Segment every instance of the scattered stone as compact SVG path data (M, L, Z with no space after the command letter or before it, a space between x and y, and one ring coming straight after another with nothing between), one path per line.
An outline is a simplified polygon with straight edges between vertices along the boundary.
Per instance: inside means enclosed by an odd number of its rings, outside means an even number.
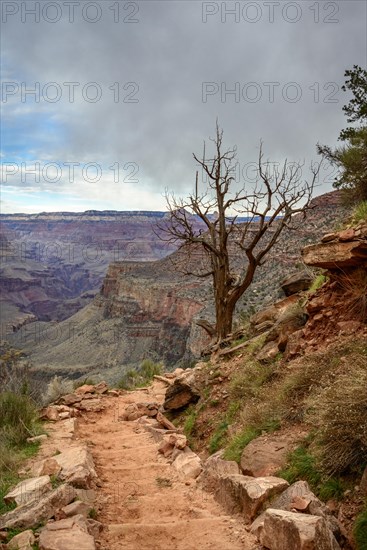
M367 241L354 240L349 242L332 242L310 245L302 249L302 254L303 260L306 265L328 269L334 269L357 266L363 265L363 262L367 262Z
M98 538L103 529L103 525L101 522L88 518L87 521L87 526L89 534L94 537L94 540Z
M201 462L200 458L187 446L184 451L179 451L178 455L172 463L174 467L178 473L180 479L184 481L190 479L196 479L202 471Z
M95 391L95 387L94 385L90 385L84 384L76 389L75 392L78 395L83 395L89 393L94 393Z
M66 405L73 405L77 403L80 403L82 399L82 396L75 393L71 393L73 394L68 394L61 397L60 399L61 403L65 404Z
M172 433L164 437L167 437L169 443L178 449L183 450L184 450L187 445L187 439L185 435L176 433Z
M59 414L55 406L48 406L40 411L40 418L44 420L53 421L57 421L59 418Z
M41 530L39 541L39 550L95 550L96 548L93 536L89 535L87 521L81 514L73 517L50 523L49 523Z
M338 234L334 232L335 233L329 233L324 235L321 240L322 243L329 242L337 239L338 238Z
M41 442L47 439L47 435L46 434L42 434L34 437L30 437L25 440L29 443L34 443Z
M82 515L87 518L89 513L91 509L91 506L85 502L78 500L62 508L62 511L64 515L65 513L65 517L69 517L77 515Z
M99 412L103 410L105 408L100 399L101 398L95 398L93 395L92 398L85 398L87 396L84 396L84 399L79 403L76 404L76 407L80 410L87 412Z
M195 384L195 375L192 371L187 374L183 373L180 377L175 379L172 385L167 388L165 396L164 408L167 410L177 410L185 407L191 403L196 403L200 397L200 393Z
M259 437L251 441L242 452L240 464L243 474L258 477L269 476L273 475L283 467L287 461L287 456L296 446L299 435L295 436L285 435L267 435Z
M295 513L281 510L269 509L265 512L264 525L260 535L260 541L263 546L270 550L283 550L287 549L298 550L341 550L332 533L328 528L324 519L318 516Z
M105 381L101 381L96 385L94 387L94 391L99 394L104 394L108 392L108 386L106 382Z
M107 395L109 395L113 397L119 397L120 395L120 391L116 390L108 390L107 393Z
M62 479L66 481L75 487L88 489L93 486L93 483L97 478L92 457L87 447L80 445L78 446L72 447L53 457L62 469L58 476Z
M241 513L244 517L246 523L250 523L266 506L274 497L283 491L289 486L288 482L283 479L275 477L261 477L255 478L238 474L233 474L219 479L219 487L215 495L217 499L230 513Z
M24 480L17 484L15 488L10 491L4 498L5 504L16 503L18 506L24 504L33 500L38 499L52 488L49 475L44 475L40 477L31 478Z
M218 488L219 479L234 474L239 474L240 470L238 464L234 461L229 461L222 459L223 451L218 451L218 452L210 456L203 465L203 470L200 476L199 480L204 489L212 492Z
M44 522L53 517L58 510L73 501L76 495L75 489L68 484L64 484L44 495L39 499L31 501L15 509L0 516L0 529L6 528L9 529L13 528L28 529L39 523Z
M46 476L56 475L56 476L60 473L61 469L61 467L58 463L54 458L45 458L35 469L35 474L39 476Z
M299 293L299 292L308 290L312 282L312 278L308 272L304 271L304 272L294 274L284 280L281 284L281 286L286 296L290 296Z
M355 237L355 233L354 229L350 228L339 232L338 237L340 242L345 242L352 241Z
M158 452L162 454L166 458L172 455L172 453L174 449L174 445L172 445L169 441L165 440L163 440L159 446L158 448Z
M329 528L337 539L340 535L340 527L336 518L331 513L327 506L318 499L310 489L309 485L304 481L297 481L289 487L279 496L272 500L269 506L273 509L288 511L298 511L320 517L324 518ZM255 521L251 527L251 531L258 529L264 522L265 514L261 514Z
M32 550L35 542L35 536L31 530L27 530L14 536L7 545L7 550Z
M167 429L170 430L176 430L176 428L173 423L171 423L159 410L156 417L157 419L157 421Z

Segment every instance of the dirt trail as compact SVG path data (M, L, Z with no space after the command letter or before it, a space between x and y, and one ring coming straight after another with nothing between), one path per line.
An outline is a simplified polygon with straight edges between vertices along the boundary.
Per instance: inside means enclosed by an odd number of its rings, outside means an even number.
M163 401L164 385L156 381L148 391L138 391L123 395L115 399L102 398L106 407L103 412L91 413L78 421L78 438L88 441L102 486L97 489L97 501L100 507L97 519L103 523L105 528L100 538L102 550L238 550L248 550L257 548L253 538L244 528L243 520L227 516L221 507L210 494L201 490L194 481L188 483L179 481L175 470L165 458L157 452L158 445L150 434L136 421L118 421L127 404L134 402Z

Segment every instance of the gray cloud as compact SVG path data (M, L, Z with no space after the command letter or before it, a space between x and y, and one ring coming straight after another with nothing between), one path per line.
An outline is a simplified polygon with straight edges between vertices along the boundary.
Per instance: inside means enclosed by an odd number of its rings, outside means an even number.
M140 203L131 196L142 191L141 209L157 208L165 203L159 198L166 187L183 194L191 189L195 170L192 152L200 152L203 140L213 134L216 116L224 129L226 143L237 145L241 164L256 160L259 140L263 139L267 157L275 161L316 159L315 146L317 142L333 144L346 122L341 110L348 97L336 87L343 85L344 70L355 64L366 65L366 4L360 1L316 2L225 2L226 8L247 5L249 19L261 14L259 22L249 23L242 14L238 23L228 14L226 22L221 22L221 2L206 3L210 9L218 8L220 12L202 21L203 2L197 1L156 1L120 2L120 16L127 17L138 5L137 23L113 22L112 0L96 2L102 13L101 20L92 24L79 15L88 2L78 2L74 23L69 22L65 2L59 0L64 18L53 24L43 20L33 23L29 15L23 24L18 13L3 23L2 47L7 69L4 79L28 84L57 82L63 92L61 100L55 103L34 103L29 96L23 105L18 93L3 106L7 124L21 134L24 125L27 133L27 144L14 142L14 147L3 153L3 161L18 158L60 162L70 161L100 163L104 168L103 178L96 186L83 182L73 186L63 177L55 191L73 194L84 199L86 208L92 199L102 209L113 205L117 209L127 209ZM107 168L115 163L133 162L139 165L139 184L131 185L111 181L112 172ZM238 103L231 94L221 96L219 92L202 100L202 82L212 82L231 91L238 82L241 94ZM80 92L87 82L96 82L102 91L102 98L96 103L88 103ZM75 90L75 103L69 103L66 82L81 82ZM120 82L120 101L115 104L113 90L108 89L116 82ZM325 177L320 192L331 190L330 178ZM300 89L302 96L296 103L284 98L287 92L291 100ZM274 102L269 101L270 82L274 82ZM21 182L14 177L7 182L21 189ZM271 3L274 7L274 23L268 22ZM259 89L262 95L258 102L249 101ZM319 23L315 21L315 9L319 5ZM140 88L131 85L125 90L121 87L131 81ZM294 19L301 12L299 21L292 23L284 19ZM42 139L42 132L50 132L50 139ZM25 118L21 112L26 107L29 112ZM93 18L92 5L87 13ZM52 6L47 14L53 17ZM130 98L138 103L125 102Z

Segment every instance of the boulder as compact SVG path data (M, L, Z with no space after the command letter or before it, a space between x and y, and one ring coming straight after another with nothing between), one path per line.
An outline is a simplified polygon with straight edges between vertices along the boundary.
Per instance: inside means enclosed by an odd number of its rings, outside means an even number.
M40 477L31 478L24 480L17 484L15 488L10 491L4 498L4 502L8 504L12 503L16 503L18 506L39 498L48 491L52 489L50 478L48 475L44 475Z
M93 483L97 478L92 457L86 446L78 446L72 447L53 457L53 458L61 468L59 475L60 479L67 481L70 484L76 487L86 489L92 487Z
M223 451L218 451L218 452L210 456L203 465L203 470L200 476L199 480L204 489L210 491L216 490L220 479L229 475L235 474L239 474L240 472L238 464L234 461L229 461L222 459Z
M246 475L257 477L268 476L272 476L286 464L287 460L287 456L296 446L297 438L286 435L272 435L266 434L251 441L244 449L241 456L240 464L242 472Z
M61 471L61 467L55 459L56 458L46 458L37 465L34 470L35 474L39 476L48 476L55 475L57 476L60 472Z
M60 400L64 405L73 405L80 402L82 400L82 396L75 393L71 393L73 394L68 394L61 397Z
M127 406L123 413L119 418L119 420L128 421L133 421L143 416L152 417L156 417L160 406L158 403L152 402L154 403L132 403Z
M195 373L187 373L185 372L179 377L175 379L172 385L167 388L165 396L164 408L167 410L176 410L181 409L192 403L196 403L200 397L200 393L195 383Z
M364 263L367 264L367 241L354 240L356 241L344 242L338 242L334 241L318 244L310 245L302 249L303 262L307 265L328 269L336 269L356 266L360 266Z
M337 519L331 513L327 506L318 499L310 489L306 481L297 481L285 490L283 493L272 500L269 506L270 508L279 510L305 513L324 518L329 528L337 539L340 535L340 528ZM262 513L255 521L251 527L251 531L256 534L262 529L264 523L265 513Z
M294 274L284 280L281 284L281 286L286 296L288 296L299 293L299 292L308 290L312 282L312 278L309 273L305 272Z
M246 523L250 523L266 506L274 497L283 491L289 486L288 482L283 479L271 476L254 478L249 476L244 476L240 474L233 474L219 479L219 487L215 495L218 501L226 508L229 513L241 513L244 517Z
M78 515L48 524L41 530L39 541L39 550L95 550L96 548L93 536L89 535L87 521L82 515Z
M89 393L94 393L95 391L95 387L92 385L84 384L76 389L75 392L78 395L83 395Z
M35 538L34 533L30 530L26 530L13 537L7 545L7 550L31 550L34 548Z
M108 386L106 382L105 381L101 381L96 385L94 387L94 391L99 394L104 394L108 392Z
M64 517L69 517L77 515L81 515L87 518L89 513L91 509L91 506L85 502L84 502L80 500L75 500L77 501L73 502L62 508L62 513L66 516Z
M92 394L91 398L86 398L86 396L84 396L83 400L78 403L74 404L79 410L87 412L98 412L103 411L105 407L102 403L100 398L95 398Z
M260 541L263 546L270 550L283 550L287 549L298 550L341 550L332 533L328 528L324 519L318 516L295 513L281 510L269 509L265 513L264 526L260 534Z
M179 477L181 480L196 479L202 471L201 462L200 458L190 449L187 446L184 451L180 451L178 455L172 463L177 472Z
M40 411L40 418L44 420L52 421L56 421L59 419L59 415L58 411L55 406L48 406Z
M73 501L76 496L76 490L68 484L64 484L44 495L39 499L30 501L20 506L15 509L0 516L0 529L6 528L11 529L15 528L24 529L30 528L53 517L57 511L68 504Z

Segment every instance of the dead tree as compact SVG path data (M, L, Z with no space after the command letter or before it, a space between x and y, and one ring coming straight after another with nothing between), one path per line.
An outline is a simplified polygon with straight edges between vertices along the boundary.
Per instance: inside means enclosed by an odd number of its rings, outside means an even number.
M222 152L223 131L216 125L216 137L212 139L215 149L214 157L208 160L205 155L205 146L202 160L193 155L208 179L207 189L200 193L197 171L195 189L187 199L177 198L173 195L166 193L166 198L169 215L169 222L160 228L164 239L177 245L183 252L181 270L189 276L212 277L216 320L215 326L204 320L199 323L218 343L231 333L234 313L237 302L252 283L256 269L263 264L267 254L275 245L284 229L290 227L290 223L295 214L305 214L309 208L315 184L322 163L311 165L311 182L301 182L301 164L291 164L285 161L281 169L270 170L270 163L264 163L261 143L258 161L258 180L251 192L247 191L245 184L235 190L236 147ZM240 270L233 271L233 255L239 253L246 258ZM241 216L246 216L246 223L238 223ZM201 251L205 261L200 260L197 251ZM201 225L198 230L198 219Z

